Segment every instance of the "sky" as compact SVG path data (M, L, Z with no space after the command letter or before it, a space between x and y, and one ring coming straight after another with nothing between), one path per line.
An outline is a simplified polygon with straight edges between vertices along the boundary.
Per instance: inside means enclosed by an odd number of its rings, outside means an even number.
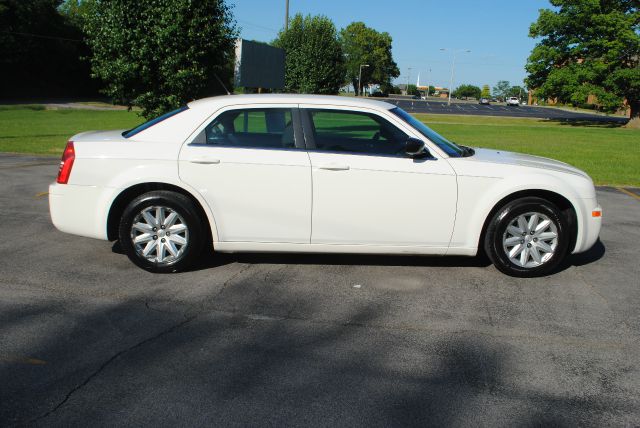
M289 12L291 17L297 13L328 16L339 30L354 21L361 21L375 30L388 32L393 40L392 52L401 74L395 83L406 83L408 78L415 85L419 72L421 85L429 84L434 86L449 87L453 52L457 50L453 88L465 83L481 86L488 83L492 88L499 80L507 80L512 85L523 85L526 61L536 41L528 37L529 25L537 19L539 9L551 7L548 0L323 0L289 0ZM272 41L284 26L285 10L285 0L229 0L242 38L267 42Z

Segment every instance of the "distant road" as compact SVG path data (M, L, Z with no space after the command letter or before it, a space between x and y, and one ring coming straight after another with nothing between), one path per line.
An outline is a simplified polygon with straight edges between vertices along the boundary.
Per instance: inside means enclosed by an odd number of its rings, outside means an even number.
M489 105L484 105L468 102L455 102L448 106L446 101L434 100L416 100L393 98L380 98L378 99L396 105L406 111L412 113L446 114L463 115L480 115L514 117L535 118L558 120L584 120L602 122L608 122L625 123L629 120L625 117L615 116L606 116L581 112L575 112L549 107L523 106L507 106L502 103L497 103Z

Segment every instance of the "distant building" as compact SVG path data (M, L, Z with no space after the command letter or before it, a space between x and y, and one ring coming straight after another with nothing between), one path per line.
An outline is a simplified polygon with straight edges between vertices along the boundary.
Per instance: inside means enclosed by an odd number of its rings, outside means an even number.
M434 86L434 92L429 95L442 98L447 98L449 94L449 88ZM421 93L422 96L425 96L428 88L426 85L420 85L416 85L417 90ZM407 95L407 84L397 84L398 87L403 95Z

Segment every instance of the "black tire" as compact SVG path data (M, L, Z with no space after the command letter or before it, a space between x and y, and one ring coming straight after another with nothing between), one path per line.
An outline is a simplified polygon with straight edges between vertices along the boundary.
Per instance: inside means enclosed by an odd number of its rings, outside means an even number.
M198 214L198 210L192 201L184 195L170 191L151 191L135 198L127 205L120 219L119 234L119 241L122 248L132 262L142 268L155 273L170 273L184 270L193 264L200 257L205 239L203 221ZM152 207L164 207L168 213L175 212L179 218L177 226L186 225L186 233L181 230L178 237L176 232L172 238L168 238L170 233L163 237L160 233L165 234L170 231L171 227L165 231L158 228L158 234L154 235L150 241L156 241L156 260L151 260L143 256L133 241L136 233L143 233L133 229L134 221L144 218L141 212ZM166 259L158 261L163 255L158 254L158 246L163 245L167 252L170 239L174 253L178 249L176 256L170 254ZM186 244L182 245L172 241L181 237L185 238Z
M549 201L538 197L526 197L509 202L497 210L489 222L484 241L484 249L486 254L497 269L508 275L518 277L537 277L551 273L563 261L567 254L570 239L569 226L567 220L558 207ZM503 244L507 227L520 216L529 213L538 213L543 215L553 222L557 231L557 242L552 255L541 264L533 267L524 267L511 261ZM525 244L530 246L535 244Z

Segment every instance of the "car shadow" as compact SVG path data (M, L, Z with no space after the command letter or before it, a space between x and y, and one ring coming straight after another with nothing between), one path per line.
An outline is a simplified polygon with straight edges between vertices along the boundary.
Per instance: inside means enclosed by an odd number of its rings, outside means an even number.
M413 266L436 267L486 267L491 264L485 257L479 256L474 257L454 256L447 256L385 255L347 254L301 253L222 253L206 252L190 270L203 270L233 263L256 264L280 264L303 265L345 265L364 266L368 265L377 266Z
M561 272L571 267L579 267L593 263L603 258L606 252L606 248L599 238L591 249L585 252L577 254L570 254L558 267L553 273Z
M461 256L432 256L398 255L344 254L302 253L222 253L205 250L200 258L188 271L197 271L210 269L234 263L253 264L327 265L382 266L460 267L487 267L492 264L483 253L473 257ZM606 250L604 245L599 239L591 249L583 253L570 255L551 273L558 273L574 266L582 266L593 263L603 258ZM112 252L118 254L125 255L118 240L112 244Z
M112 243L112 252L116 254L125 255L125 254L118 239Z

